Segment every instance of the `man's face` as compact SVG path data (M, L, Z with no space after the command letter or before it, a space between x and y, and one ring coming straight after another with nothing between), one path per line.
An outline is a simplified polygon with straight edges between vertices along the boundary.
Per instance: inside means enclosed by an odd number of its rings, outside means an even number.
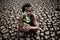
M33 12L32 7L25 7L26 11L27 13L28 11L28 15L29 14Z

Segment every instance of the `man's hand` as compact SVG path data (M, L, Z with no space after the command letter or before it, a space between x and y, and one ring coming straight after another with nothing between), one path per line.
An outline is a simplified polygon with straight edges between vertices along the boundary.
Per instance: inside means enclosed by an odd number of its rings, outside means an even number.
M25 24L25 22L23 27L24 31L28 32L30 29L31 29L29 24Z

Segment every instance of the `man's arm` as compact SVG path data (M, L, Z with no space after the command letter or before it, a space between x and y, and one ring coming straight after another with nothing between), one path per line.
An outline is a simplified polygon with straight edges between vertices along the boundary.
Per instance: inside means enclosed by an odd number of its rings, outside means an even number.
M38 29L44 31L44 30L39 27L41 24L38 20L38 19L37 15L33 15L32 22L33 22L35 26L34 27L32 26L29 28L34 30Z
M19 24L20 30L26 31L26 32L30 30L30 26L29 28L30 25L25 23L23 19L24 19L24 15L23 13L20 17Z
M34 14L32 14L32 22L34 23L34 27L32 26L31 25L31 29L34 29L35 30L39 28L39 24L36 17L38 17Z

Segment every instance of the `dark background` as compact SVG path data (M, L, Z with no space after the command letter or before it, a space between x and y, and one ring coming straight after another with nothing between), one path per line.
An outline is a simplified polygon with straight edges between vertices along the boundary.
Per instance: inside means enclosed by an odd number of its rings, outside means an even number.
M31 35L29 34L27 35L22 32L19 31L19 25L18 27L19 21L20 16L21 18L21 8L24 3L29 2L32 4L35 12L35 14L39 16L39 21L42 23L41 28L44 29L44 33L43 31L40 32L40 36L41 40L60 40L60 0L0 0L0 40L35 40L36 35L31 33ZM34 36L31 36L32 35Z

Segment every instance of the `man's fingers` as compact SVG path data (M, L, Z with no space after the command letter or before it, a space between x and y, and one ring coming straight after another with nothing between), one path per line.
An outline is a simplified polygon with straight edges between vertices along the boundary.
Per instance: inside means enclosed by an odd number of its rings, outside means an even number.
M23 28L27 33L30 29L30 27L26 26L27 27L23 27Z

